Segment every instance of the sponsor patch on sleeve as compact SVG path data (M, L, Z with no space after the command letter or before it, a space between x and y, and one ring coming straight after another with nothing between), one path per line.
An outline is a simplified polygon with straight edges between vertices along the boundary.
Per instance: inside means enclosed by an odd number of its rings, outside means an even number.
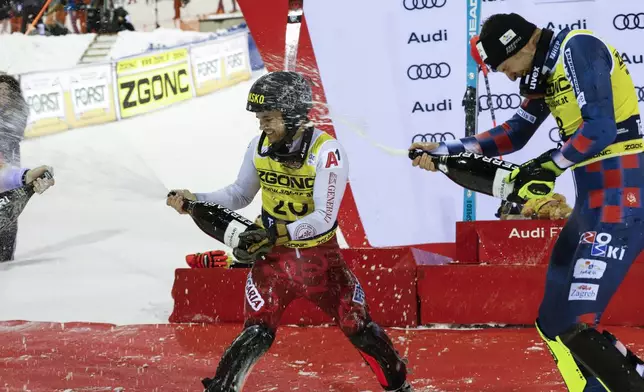
M352 300L356 303L362 305L366 304L365 303L365 294L360 284L359 283L355 285L354 292Z
M570 288L568 300L571 301L577 300L594 301L597 299L599 284L577 283L572 283Z
M536 122L536 116L532 115L531 114L526 112L523 108L519 108L517 112L517 113L520 117L533 124Z

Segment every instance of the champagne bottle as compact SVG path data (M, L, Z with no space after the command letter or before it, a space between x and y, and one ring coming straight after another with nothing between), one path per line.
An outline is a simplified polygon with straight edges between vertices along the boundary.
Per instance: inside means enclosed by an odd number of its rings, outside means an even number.
M505 200L512 194L514 186L512 183L508 184L503 181L518 165L512 163L507 161L470 152L464 152L453 155L448 155L432 156L431 153L421 150L411 150L408 157L413 160L424 153L429 154L437 169L442 172L455 183L467 189L484 194Z
M35 193L33 182L14 189L0 193L0 232L17 220L31 198ZM39 178L44 179L52 179L53 177L49 171L45 171Z
M232 248L239 247L239 235L245 231L262 229L260 227L248 219L225 207L215 203L184 199L183 209L188 213L199 228L206 234Z

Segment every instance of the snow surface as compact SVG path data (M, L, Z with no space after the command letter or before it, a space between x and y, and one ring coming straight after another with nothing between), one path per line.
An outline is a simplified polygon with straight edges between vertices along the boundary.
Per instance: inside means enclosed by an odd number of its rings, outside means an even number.
M70 69L76 66L87 48L94 39L94 34L59 36L29 36L15 33L10 35L0 35L0 53L4 53L0 58L0 71L16 75L22 73L51 70ZM160 28L150 32L133 32L127 31L121 32L104 62L147 52L150 48L159 49L164 49L217 38L224 34L195 32L169 28Z
M149 32L155 29L157 20L161 27L168 28L178 27L173 20L174 14L174 4L173 0L160 0L156 3L157 9L155 12L155 0L131 0L135 2L128 5L129 0L118 0L114 2L116 6L122 6L127 10L131 17L136 30ZM187 6L181 8L181 17L183 21L195 20L202 16L213 14L217 11L219 0L190 0ZM223 0L224 12L231 13L233 9L233 0ZM237 6L237 12L241 8ZM158 10L158 17L156 12Z
M85 321L121 324L166 323L173 305L171 294L175 268L186 266L185 254L214 249L224 249L222 245L201 232L187 215L180 215L164 204L168 189L185 188L195 191L212 191L233 182L248 143L259 132L256 117L245 111L245 99L252 82L261 73L256 73L253 79L216 93L181 103L160 111L126 120L24 141L22 145L23 166L46 164L54 166L56 185L44 194L34 196L20 218L16 261L0 264L0 320L22 319L36 321ZM251 205L239 212L253 220L260 212L260 201L258 196Z
M0 71L15 75L30 72L75 68L96 34L69 34L65 36L26 36L20 33L0 35ZM171 0L162 0L158 1L160 28L154 28L155 13L153 0L146 4L145 0L137 0L137 3L129 4L125 0L123 6L129 11L137 32L124 31L120 33L106 61L134 55L145 52L150 48L158 49L198 42L214 38L224 33L224 30L210 33L205 32L183 31L175 27L172 18L174 12ZM215 13L218 1L208 0L192 0L182 11L182 18L186 20L202 15ZM224 1L224 7L228 12L232 10L232 0ZM67 17L67 24L72 28Z
M150 48L161 49L217 38L217 34L200 32L187 31L171 28L160 28L151 32L125 31L119 33L117 40L112 48L109 57L112 59L117 59L145 52Z
M94 38L94 34L58 36L28 36L18 33L7 35L0 35L0 71L14 75L36 71L66 69L74 67L78 62Z

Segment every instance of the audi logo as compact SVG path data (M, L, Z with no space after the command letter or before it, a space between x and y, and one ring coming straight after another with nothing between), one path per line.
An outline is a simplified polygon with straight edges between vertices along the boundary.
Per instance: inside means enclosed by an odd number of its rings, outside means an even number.
M411 11L412 10L430 9L435 8L441 8L446 4L447 0L403 0L403 4L404 8Z
M418 134L414 135L412 139L412 143L419 142L444 142L448 140L455 140L456 138L454 134L450 132L446 132L444 133L434 133Z
M493 110L504 109L518 109L520 106L522 101L521 96L515 93L511 94L494 94L490 95L491 101L492 102L488 102L488 95L481 95L479 98L479 107L481 111L490 110L490 104Z
M552 142L557 143L562 143L561 132L558 126L553 128L551 128L549 132L549 137Z
M628 14L619 14L614 17L613 22L614 27L618 30L627 30L644 29L644 13L638 13L636 14L630 13Z
M636 93L638 98L638 102L644 102L644 87L641 87L635 86Z
M412 80L445 78L450 75L451 71L450 65L444 62L436 63L413 65L410 66L407 71L407 76Z

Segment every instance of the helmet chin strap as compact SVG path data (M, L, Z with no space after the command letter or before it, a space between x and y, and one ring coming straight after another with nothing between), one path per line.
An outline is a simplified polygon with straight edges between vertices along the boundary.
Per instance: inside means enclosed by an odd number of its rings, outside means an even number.
M262 147L267 136L263 131L258 144L258 154L263 157L267 156L276 161L294 167L301 167L305 161L311 141L313 132L313 127L305 127L302 136L302 140L299 147L296 151L290 151L290 147L293 143L293 139L301 125L306 125L307 117L299 117L285 122L286 132L284 136L278 141L270 144L266 150L262 153Z
M541 31L541 35L536 46L535 54L533 58L533 62L529 72L525 76L521 78L519 89L520 89L520 95L528 98L542 96L546 94L547 84L548 72L544 72L544 67L550 47L550 43L554 34L553 30L543 29Z

